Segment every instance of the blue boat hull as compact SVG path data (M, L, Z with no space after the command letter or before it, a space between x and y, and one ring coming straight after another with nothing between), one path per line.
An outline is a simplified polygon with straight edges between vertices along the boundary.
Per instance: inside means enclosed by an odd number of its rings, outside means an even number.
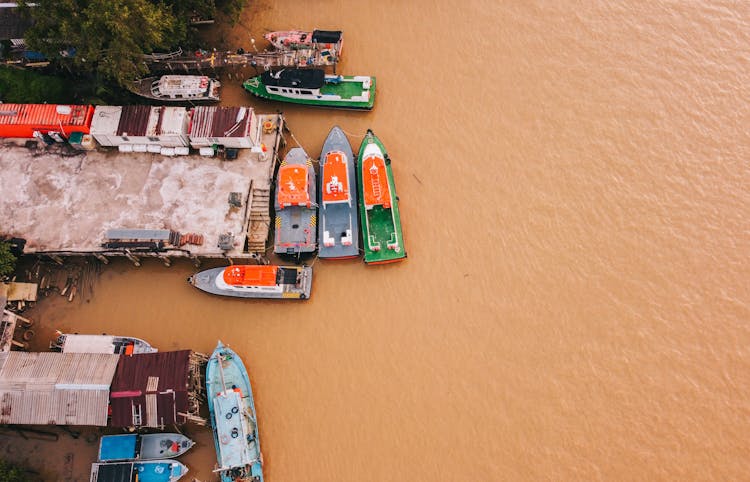
M217 456L218 465L222 470L220 474L222 482L250 481L255 482L263 482L262 460L255 408L249 377L242 361L236 353L219 342L208 362L206 374L207 397Z

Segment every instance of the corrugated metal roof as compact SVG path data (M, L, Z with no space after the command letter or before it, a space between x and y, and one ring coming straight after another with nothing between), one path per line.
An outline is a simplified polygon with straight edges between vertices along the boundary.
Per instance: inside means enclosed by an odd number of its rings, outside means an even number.
M0 125L27 125L50 126L61 124L68 126L82 126L86 125L89 117L89 110L93 111L93 107L88 105L67 105L45 104L0 104Z
M192 111L192 115L190 131L190 136L198 138L209 137L248 137L253 113L252 108L244 107L196 106Z
M112 395L111 399L112 415L111 425L115 427L127 427L136 425L152 427L157 427L175 423L180 424L186 422L185 418L176 414L189 411L188 396L190 361L191 350L164 352L123 356L112 381ZM133 417L133 411L140 413L141 421L137 424Z
M122 136L146 136L148 131L149 122L152 114L152 106L143 105L122 106L122 112L116 134Z
M185 128L185 120L187 116L187 109L183 107L160 107L160 117L156 133L158 135L186 135Z
M0 354L0 423L13 424L46 424L106 426L109 397L109 389L120 356L112 354L41 353L9 352Z

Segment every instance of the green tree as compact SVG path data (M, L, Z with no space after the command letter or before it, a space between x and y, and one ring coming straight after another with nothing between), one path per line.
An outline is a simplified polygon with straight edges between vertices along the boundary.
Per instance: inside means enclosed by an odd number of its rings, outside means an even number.
M97 74L124 84L145 73L146 68L141 59L141 54L169 48L176 39L174 34L180 30L170 4L145 0L34 0L30 2L24 0L22 9L34 19L34 24L25 36L31 48L40 51L52 59L60 57L60 52L72 47L76 49L75 55L68 59L75 70ZM31 2L35 6L26 6Z
M0 460L0 482L24 482L28 479L23 472L23 471L16 467L14 467L7 463L6 461Z
M0 277L8 276L12 274L15 270L17 259L11 252L10 243L6 242L0 242ZM0 482L2 482L3 478L0 478Z

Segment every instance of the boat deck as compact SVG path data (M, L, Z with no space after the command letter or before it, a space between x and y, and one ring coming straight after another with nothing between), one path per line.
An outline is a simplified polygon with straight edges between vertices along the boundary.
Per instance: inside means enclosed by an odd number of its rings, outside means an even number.
M25 140L6 140L0 147L0 193L0 212L9 213L3 227L4 234L26 239L25 252L29 254L85 255L89 254L126 255L125 247L103 248L108 230L165 230L202 235L202 244L165 243L162 252L129 250L137 256L184 257L252 257L253 253L244 251L246 237L260 251L268 235L269 223L256 220L256 212L266 213L274 163L281 136L275 130L261 133L261 142L269 147L263 156L241 148L235 161L196 155L169 157L148 153L123 153L101 150L64 153L59 145L33 149L24 147ZM231 248L224 251L217 246L220 236L232 232L233 240ZM283 118L275 115L259 115L259 126L267 120L282 126ZM240 193L241 207L233 207L227 202L232 192Z

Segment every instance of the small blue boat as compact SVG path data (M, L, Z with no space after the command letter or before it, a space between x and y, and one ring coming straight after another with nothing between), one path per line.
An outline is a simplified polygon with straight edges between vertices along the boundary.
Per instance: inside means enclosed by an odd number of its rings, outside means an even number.
M145 462L93 463L89 482L175 482L188 472L187 466L179 462L170 460L156 460Z
M237 482L242 481L263 482L262 459L255 407L249 378L243 362L237 354L219 341L207 364L206 377L207 397L217 456L218 466L213 472L220 472L221 482Z
M156 460L180 456L192 447L194 443L190 438L178 433L157 433L153 434L129 434L101 436L98 457L98 462L107 462Z

